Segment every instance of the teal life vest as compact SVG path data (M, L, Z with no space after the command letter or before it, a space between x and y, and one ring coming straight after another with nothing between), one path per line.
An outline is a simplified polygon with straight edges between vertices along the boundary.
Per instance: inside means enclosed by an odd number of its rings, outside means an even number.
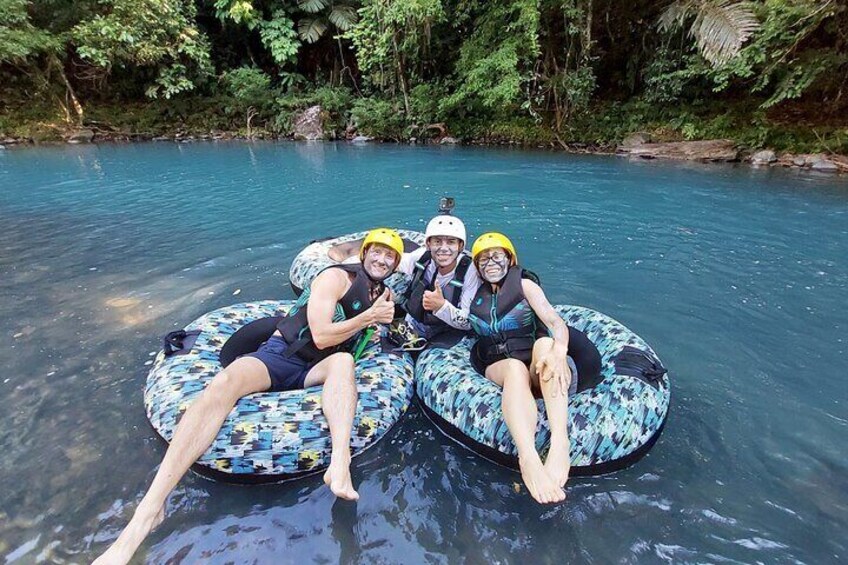
M538 277L516 265L510 268L499 286L498 292L493 292L491 283L483 282L477 292L471 306L469 318L472 328L479 338L471 354L477 357L475 365L486 367L502 359L513 358L529 363L531 359L533 346L538 335L547 335L547 328L539 322L524 294L521 279L526 278L538 283Z

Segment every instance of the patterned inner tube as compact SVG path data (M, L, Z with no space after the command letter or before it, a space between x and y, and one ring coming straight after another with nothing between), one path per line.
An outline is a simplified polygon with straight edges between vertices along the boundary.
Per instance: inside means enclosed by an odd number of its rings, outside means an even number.
M342 236L318 240L311 243L296 256L291 265L289 278L292 289L298 297L306 287L319 272L327 267L345 262L357 262L359 249L365 237L368 232L359 232ZM423 233L409 230L397 230L404 241L405 252L413 251L424 244L425 239ZM395 273L387 279L386 283L396 295L402 294L406 289L410 281L409 277L399 273Z
M569 326L583 332L599 351L602 360L601 381L595 386L574 395L569 401L569 431L571 446L572 475L597 475L621 469L641 458L657 440L665 422L670 402L670 381L657 356L645 341L618 322L600 313L579 306L555 306L556 310ZM500 388L473 369L469 356L474 340L467 338L450 349L427 349L418 359L415 371L416 390L422 407L442 432L485 457L503 465L517 468L517 452L503 417ZM538 399L539 421L537 432L537 449L544 454L549 444L550 434L543 401Z
M313 387L302 390L254 394L240 399L224 423L216 439L193 468L201 474L231 482L276 482L320 471L329 464L331 446L328 426L322 411L321 387ZM186 331L201 330L188 353L167 356L159 353L148 376L144 397L147 416L157 433L170 443L176 426L186 409L222 368L219 355L224 344L239 328L255 320L287 314L294 301L264 301L230 306L204 315L187 326ZM413 394L413 362L409 355L383 353L376 342L368 345L356 366L358 401L351 442L353 457L382 438L407 409Z

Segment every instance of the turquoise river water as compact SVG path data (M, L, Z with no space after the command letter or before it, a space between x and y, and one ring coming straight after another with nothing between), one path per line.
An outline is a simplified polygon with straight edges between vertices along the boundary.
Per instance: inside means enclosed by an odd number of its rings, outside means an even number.
M362 499L358 504L336 503L319 476L273 486L232 486L189 475L168 501L166 522L141 546L138 562L543 563L612 562L835 563L848 561L848 382L845 377L848 317L848 182L834 177L733 166L635 162L620 158L482 149L293 143L267 144L223 143L28 148L0 151L0 532L0 554L7 563L86 563L114 540L149 483L166 448L145 419L141 390L161 336L210 310L240 301L294 297L286 279L293 256L312 239L384 225L422 229L442 194L453 195L472 235L498 228L514 238L522 263L538 273L552 302L584 305L612 315L650 342L672 374L672 407L666 430L648 457L623 472L569 482L566 503L549 508L534 504L513 471L497 467L444 438L414 405L383 442L354 461L353 474Z

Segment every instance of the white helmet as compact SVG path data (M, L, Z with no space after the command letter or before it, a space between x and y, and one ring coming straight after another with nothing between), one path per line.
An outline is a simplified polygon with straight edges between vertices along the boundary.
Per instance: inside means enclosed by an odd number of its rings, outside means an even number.
M425 231L425 241L433 236L441 236L454 237L461 240L464 244L466 241L466 229L462 221L456 217L451 215L439 215L430 220Z

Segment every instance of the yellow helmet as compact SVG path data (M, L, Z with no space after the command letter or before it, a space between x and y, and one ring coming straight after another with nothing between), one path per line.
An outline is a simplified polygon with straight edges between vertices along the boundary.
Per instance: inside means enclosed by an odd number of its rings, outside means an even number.
M375 242L386 246L395 251L398 255L398 260L402 257L404 250L404 244L402 238L395 230L388 228L377 228L368 232L361 246L359 255L360 261L364 260L366 248Z
M475 241L472 247L472 258L475 262L479 254L489 249L500 247L508 251L511 257L510 266L517 265L517 254L511 241L503 234L495 232L488 232L479 236Z

